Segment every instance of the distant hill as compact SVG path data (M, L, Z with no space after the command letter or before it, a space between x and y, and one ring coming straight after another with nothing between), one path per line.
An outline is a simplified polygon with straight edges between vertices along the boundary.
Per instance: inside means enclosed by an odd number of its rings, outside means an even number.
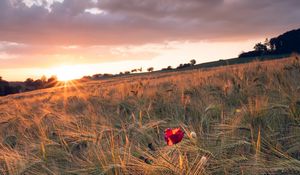
M221 59L217 61L208 62L204 63L197 64L193 66L186 67L179 70L197 69L209 68L216 67L231 65L237 64L241 64L248 63L254 61L263 61L279 59L286 58L291 56L291 54L280 54L276 55L269 55L257 56L249 57L237 58L225 59ZM173 69L176 70L178 69Z

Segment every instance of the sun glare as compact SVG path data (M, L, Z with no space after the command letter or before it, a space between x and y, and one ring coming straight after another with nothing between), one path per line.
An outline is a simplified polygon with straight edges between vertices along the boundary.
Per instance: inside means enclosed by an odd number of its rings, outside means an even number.
M60 66L60 67L52 69L52 74L56 75L59 81L69 81L71 80L80 78L82 75L80 71L80 69L79 71L76 67L68 66Z

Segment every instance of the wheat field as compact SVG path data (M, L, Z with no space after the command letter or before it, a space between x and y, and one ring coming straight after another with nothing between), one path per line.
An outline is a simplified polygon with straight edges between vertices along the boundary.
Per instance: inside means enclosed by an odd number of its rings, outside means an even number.
M226 66L217 68L164 73L156 73L80 83L70 82L58 87L2 97L0 97L0 174L34 174L126 174L155 175L159 174L172 175L223 174L300 174L300 63L299 56L295 55L288 58L278 60L261 62L255 61L247 64ZM168 146L165 142L163 133L166 128L175 128L180 127L185 133L183 140L176 145Z

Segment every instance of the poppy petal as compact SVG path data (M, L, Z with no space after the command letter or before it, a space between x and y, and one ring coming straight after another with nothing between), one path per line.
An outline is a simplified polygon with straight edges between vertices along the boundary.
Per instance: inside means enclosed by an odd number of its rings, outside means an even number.
M167 142L167 145L171 145L179 143L183 139L184 135L184 133L180 128L176 128L172 129L168 128L169 129L166 129L164 133L165 133L164 137L166 142Z

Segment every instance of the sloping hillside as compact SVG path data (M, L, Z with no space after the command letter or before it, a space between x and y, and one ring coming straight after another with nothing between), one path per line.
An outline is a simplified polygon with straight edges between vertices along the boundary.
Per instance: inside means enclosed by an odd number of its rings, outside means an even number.
M300 60L294 56L285 59L228 66L203 70L190 70L178 72L160 73L155 73L131 77L114 78L110 80L92 81L79 84L70 82L63 86L36 91L0 97L0 174L269 174L300 174ZM185 133L183 140L178 144L170 146L166 145L163 135L165 128L181 128Z

